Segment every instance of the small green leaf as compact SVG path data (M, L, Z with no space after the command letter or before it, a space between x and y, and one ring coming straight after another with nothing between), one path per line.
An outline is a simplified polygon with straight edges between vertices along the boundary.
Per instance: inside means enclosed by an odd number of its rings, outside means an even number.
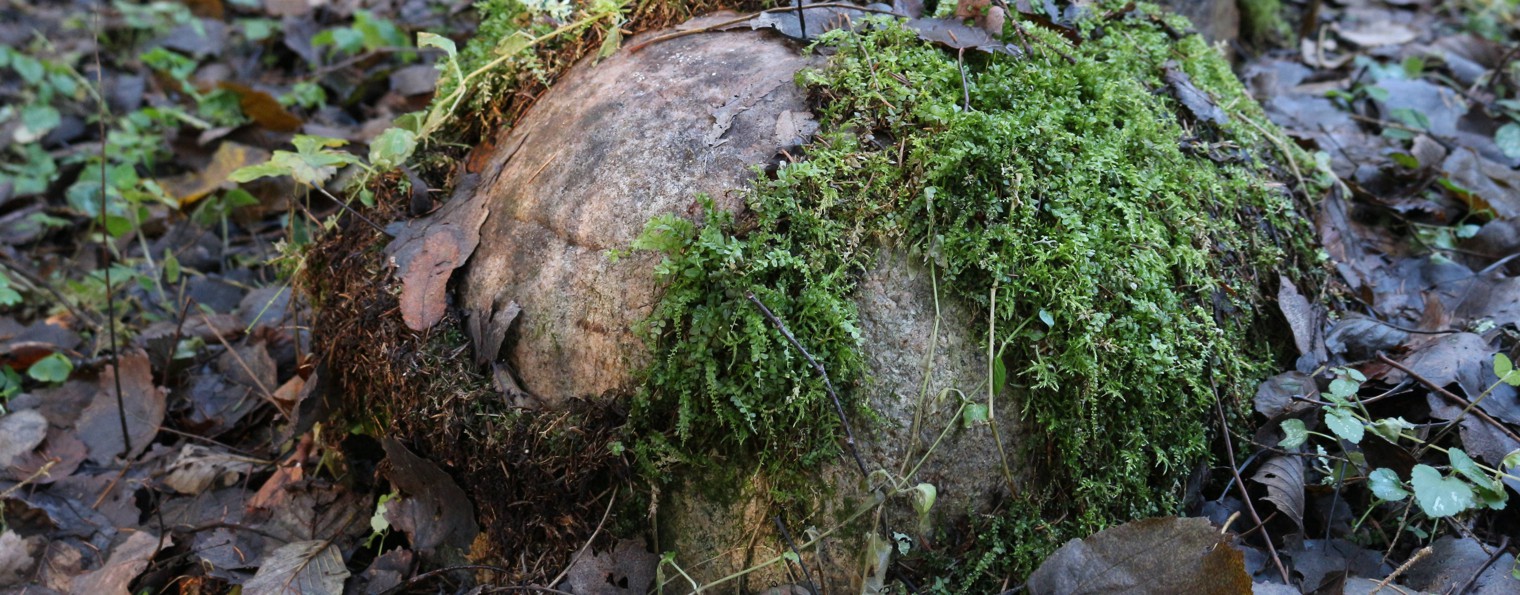
M1054 320L1052 314L1046 310L1042 309L1038 312L1038 317L1048 328L1053 328L1054 324Z
M782 553L782 557L786 560L796 564L801 565L800 558L795 552L796 551L788 550Z
M286 168L272 162L266 162L240 168L234 171L229 175L229 179L236 182L243 183L265 177L273 177L286 176L290 175L290 171Z
M921 518L927 515L934 505L937 498L937 489L934 485L927 483L919 483L911 489L911 494L912 506Z
M1470 487L1460 479L1443 477L1441 473L1428 465L1420 464L1413 468L1411 474L1411 484L1414 490L1416 501L1428 517L1439 518L1455 515L1471 508L1475 505L1474 495Z
M1462 450L1458 448L1450 448L1447 453L1450 461L1452 469L1476 485L1483 485L1491 482L1492 478L1482 471L1476 462Z
M598 59L603 59L611 56L620 48L623 38L622 32L618 23L614 22L608 26L604 34L604 39L598 51Z
M450 59L457 57L457 48L455 43L452 39L429 32L419 32L417 35L417 45L419 48L430 47L436 48L444 51Z
M1401 501L1409 495L1396 473L1392 469L1380 468L1372 471L1368 476L1370 489L1377 498L1387 501Z
M388 128L370 142L369 162L375 167L383 169L390 169L402 165L412 154L416 146L416 135L411 131L401 128Z
M985 404L979 403L973 403L966 405L963 414L963 428L970 428L981 423L985 423L988 419L988 408Z
M177 284L181 275L181 267L179 262L173 251L166 249L163 261L163 268L164 280L170 284Z
M1514 368L1513 363L1507 355L1503 353L1496 353L1494 361L1494 370L1498 379L1512 386L1520 386L1520 371Z
M1336 408L1326 409L1325 420L1327 425L1335 435L1353 444L1359 443L1364 435L1364 427L1361 421L1355 418L1351 411L1346 408Z
M1356 395L1359 389L1359 383L1348 378L1337 378L1330 383L1329 388L1330 393L1336 397L1347 398Z
M1370 425L1370 430L1374 433L1391 442L1397 442L1403 432L1415 428L1414 424L1405 420L1401 417L1394 418L1386 418L1378 420Z
M507 56L514 55L529 47L534 39L523 32L519 31L511 35L506 37L501 40L496 47L495 51L498 56Z
M993 362L993 389L999 392L1006 384L1007 377L1005 365L1001 358L995 358Z
M1503 459L1500 465L1506 469L1510 469L1520 467L1520 449L1517 449L1507 454Z
M1407 153L1401 152L1390 153L1389 157L1397 164L1408 169L1418 169L1420 165L1419 161L1413 156Z
M1280 447L1286 449L1293 449L1305 443L1308 437L1308 431L1303 421L1299 419L1289 419L1282 422L1281 427L1285 436L1279 443Z
M1505 156L1514 159L1520 159L1520 124L1514 123L1508 123L1498 129L1495 134L1494 140Z
M29 376L36 380L47 383L61 383L67 380L73 368L73 364L67 357L60 353L53 353L32 364L27 372Z

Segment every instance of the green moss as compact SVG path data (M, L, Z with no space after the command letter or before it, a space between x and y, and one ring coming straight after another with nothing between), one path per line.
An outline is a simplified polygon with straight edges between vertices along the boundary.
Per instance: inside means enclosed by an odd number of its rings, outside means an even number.
M1104 32L1076 48L1049 31L1031 27L1034 56L966 56L964 82L954 54L928 45L886 19L861 33L831 32L819 42L835 51L827 67L798 75L820 100L821 132L800 162L757 184L742 222L710 210L704 223L669 217L653 220L636 247L665 253L657 272L669 287L646 327L657 356L632 412L637 454L648 473L665 474L687 462L720 460L793 477L838 454L838 421L820 378L746 298L753 291L827 368L846 398L865 372L852 291L882 241L905 245L935 264L950 296L995 313L1009 380L1022 388L1023 417L1039 438L1022 459L1035 466L1043 483L1015 508L1066 518L1058 535L1036 519L998 521L991 533L1024 549L989 559L1023 572L1061 538L1086 534L1122 520L1175 512L1186 474L1210 454L1204 418L1217 398L1240 399L1274 356L1264 347L1252 349L1248 332L1257 310L1258 271L1271 272L1284 254L1268 234L1299 226L1288 199L1267 182L1262 140L1237 117L1260 115L1222 59L1195 36L1176 43L1152 21L1131 19L1104 24ZM1164 90L1161 75L1171 59L1238 118L1219 127L1191 122ZM1239 163L1220 163L1178 148L1185 138L1240 157Z
M1260 44L1290 40L1293 32L1283 14L1283 7L1280 0L1238 0L1241 17L1241 30L1243 38L1253 43Z

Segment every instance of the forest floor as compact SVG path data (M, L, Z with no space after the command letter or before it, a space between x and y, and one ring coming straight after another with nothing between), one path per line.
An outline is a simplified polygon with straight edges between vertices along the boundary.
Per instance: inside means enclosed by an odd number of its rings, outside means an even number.
M343 207L286 181L229 182L233 170L263 162L300 132L366 146L399 115L426 108L433 96L440 52L416 48L417 31L468 39L476 17L468 2L444 0L258 0L133 3L5 2L0 13L0 292L0 590L32 593L311 592L447 591L493 575L425 566L414 549L444 517L472 507L439 466L369 436L317 423L308 399L322 346L310 343L311 311L290 281L302 274L303 252ZM1329 189L1310 198L1325 278L1310 291L1283 279L1277 301L1302 357L1256 391L1257 427L1220 441L1221 464L1195 513L1236 534L1241 566L1261 592L1366 592L1381 583L1410 592L1520 592L1513 537L1520 534L1520 514L1507 501L1520 490L1520 373L1512 363L1520 334L1520 9L1511 0L1351 0L1319 4L1297 47L1241 57L1238 72L1274 122L1317 162L1295 164L1299 175ZM1121 540L1093 537L1085 554L1057 555L1028 586L1033 593L1081 588L1051 577L1130 574L1161 582L1135 544L1178 541L1185 527L1155 524L1129 527ZM647 573L593 552L533 589L576 593L635 592L587 577ZM659 558L646 553L617 559L652 566ZM400 485L439 486L401 494Z

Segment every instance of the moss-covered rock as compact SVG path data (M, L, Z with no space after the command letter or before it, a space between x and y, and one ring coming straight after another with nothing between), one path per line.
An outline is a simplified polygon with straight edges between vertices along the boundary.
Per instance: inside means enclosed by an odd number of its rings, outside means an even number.
M1025 572L1057 543L1127 519L1176 512L1186 479L1210 455L1206 417L1216 402L1241 398L1276 355L1255 328L1263 278L1297 249L1277 240L1299 229L1292 203L1273 177L1263 118L1216 51L1149 7L1106 14L1099 9L1073 32L1009 24L1017 54L957 53L924 42L900 20L876 18L822 36L808 57L767 32L694 34L574 67L502 141L472 207L488 214L461 289L467 316L487 322L516 302L523 308L500 353L529 399L548 406L589 395L629 399L631 417L621 443L633 456L664 548L691 577L707 583L764 566L750 588L781 580L786 571L772 517L784 513L809 563L841 587L879 580L884 553L903 552L920 571L956 560L943 585L976 593ZM765 305L823 368L823 376L756 303ZM858 445L849 450L831 386L854 426ZM971 512L976 540L955 530ZM918 514L930 489L939 499L929 514Z

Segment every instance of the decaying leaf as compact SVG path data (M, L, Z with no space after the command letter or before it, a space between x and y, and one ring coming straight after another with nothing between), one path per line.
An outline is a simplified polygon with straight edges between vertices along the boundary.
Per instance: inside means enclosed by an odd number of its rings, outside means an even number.
M301 119L285 110L278 100L269 94L239 83L228 81L221 81L216 84L218 88L231 91L238 96L239 104L243 112L261 126L267 129L278 132L293 132L299 129L303 123Z
M1273 503L1282 512L1295 522L1302 532L1305 505L1303 459L1297 456L1278 456L1267 460L1251 479L1267 488L1265 499Z
M337 595L343 593L343 585L350 573L345 566L340 552L331 542L318 540L289 543L273 551L266 557L263 565L252 579L242 587L245 595L319 595L326 594Z
M24 538L13 531L7 530L0 534L0 588L11 587L25 582L30 571L36 562L36 555L42 545L42 539L37 537L29 538Z
M655 571L660 559L658 555L648 551L642 540L625 539L618 542L611 551L596 553L584 550L566 572L564 586L570 587L570 591L576 593L593 593L606 595L643 594L649 590L655 579Z
M1199 89L1193 84L1189 75L1180 69L1179 65L1174 61L1168 61L1164 66L1163 79L1168 85L1176 99L1199 121L1222 125L1228 121L1228 115L1214 101L1207 93Z
M1243 554L1232 545L1233 537L1219 531L1205 519L1166 517L1139 520L1105 530L1085 539L1068 541L1030 576L1027 586L1032 594L1156 593L1243 594L1252 592L1252 582L1245 569Z
M400 302L403 319L411 330L425 330L440 321L446 311L447 284L454 270L463 264L474 251L479 241L479 228L489 211L486 201L463 200L474 191L478 176L466 175L456 187L454 198L428 218L412 220L392 227L394 238L385 250L397 270L403 286Z
M982 28L968 26L959 20L951 19L917 18L909 21L906 26L917 32L919 38L951 49L973 49L989 53L1000 53L1012 55L1018 55L1022 53L1017 47L1004 43Z
M149 360L142 351L122 353L119 360L121 399L132 449L127 458L135 457L147 448L157 434L166 412L166 393L154 384ZM107 366L99 376L100 390L81 414L76 425L78 437L89 447L89 460L97 464L107 464L122 453L124 445L114 379L115 368Z
M87 593L103 595L130 595L129 584L146 569L152 556L162 548L171 546L174 540L168 535L160 537L144 531L137 531L128 534L125 540L111 549L109 557L104 565L97 569L80 575L74 578L71 585L71 591L75 593Z
M20 410L0 417L0 476L5 475L5 470L15 464L22 455L29 453L43 441L47 434L48 422L42 414L34 410Z
M480 530L474 518L474 507L466 494L450 476L433 463L414 454L399 442L386 438L382 442L389 463L385 476L403 495L402 499L387 506L386 519L409 536L416 551L425 557L433 555L441 545L467 549Z
M167 473L163 478L165 485L178 493L192 495L198 494L215 485L226 485L239 476L252 470L257 461L228 453L214 451L208 447L192 444L186 444L168 468Z

